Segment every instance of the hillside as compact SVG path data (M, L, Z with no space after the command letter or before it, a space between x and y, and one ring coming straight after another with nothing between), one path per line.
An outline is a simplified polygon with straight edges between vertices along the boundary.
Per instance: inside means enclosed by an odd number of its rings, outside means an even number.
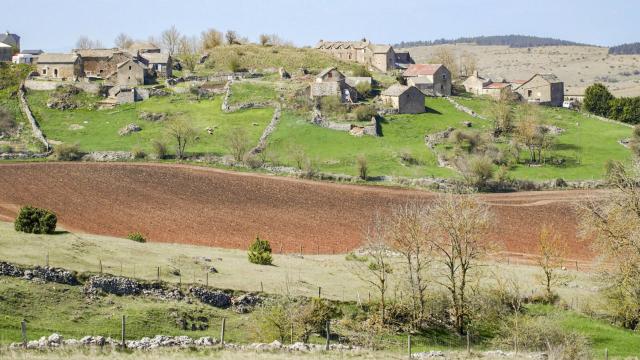
M449 44L445 45L408 47L401 50L409 51L417 63L430 62L440 48L446 48L457 56L464 54L471 54L476 58L478 69L481 75L495 79L500 78L524 80L529 78L536 73L554 73L565 82L565 93L573 95L583 93L585 88L594 83L599 82L604 83L617 96L640 96L640 70L637 66L640 62L640 55L609 55L607 48L588 46L552 46L532 48L514 48L507 46L483 46L471 44Z
M452 44L474 44L482 46L506 46L514 48L525 48L549 46L586 46L588 45L570 41L545 37L530 36L522 35L515 35L510 35L485 36L469 37L462 37L455 39L443 39L424 41L403 41L393 46L404 48L409 47L426 46Z

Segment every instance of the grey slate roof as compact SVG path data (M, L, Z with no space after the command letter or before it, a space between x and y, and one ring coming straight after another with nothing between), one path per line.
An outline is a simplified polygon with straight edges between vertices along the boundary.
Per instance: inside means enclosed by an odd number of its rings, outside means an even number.
M20 38L18 35L6 32L4 33L0 33L0 42L7 44L10 43L18 43L20 39Z
M38 56L38 64L48 63L71 64L75 63L78 58L78 54L62 53L45 53Z
M387 53L391 48L391 46L389 45L377 45L373 44L369 46L374 53Z
M168 54L164 53L140 53L140 57L147 61L148 63L153 64L167 64L169 61L170 56Z
M317 78L321 78L323 77L332 71L335 70L337 71L337 68L335 67L330 67L321 71L317 76Z
M390 87L381 93L381 95L386 96L391 96L396 97L401 95L405 92L411 88L411 86L407 86L398 84L395 84Z

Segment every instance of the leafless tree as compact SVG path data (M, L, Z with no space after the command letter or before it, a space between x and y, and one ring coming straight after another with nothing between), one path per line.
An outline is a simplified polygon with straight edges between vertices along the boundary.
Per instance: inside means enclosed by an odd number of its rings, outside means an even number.
M213 49L222 45L223 43L223 36L222 32L212 28L202 32L201 37L201 41L203 50L207 51Z
M76 42L76 48L79 49L85 49L102 48L103 44L98 40L92 40L88 37L84 35L80 36Z
M427 274L432 257L428 235L427 212L425 205L417 203L409 203L393 208L388 218L386 240L392 249L402 255L404 264L406 268L407 283L411 292L411 298L415 323L419 323L424 319L425 313L426 292L428 287Z
M461 334L465 333L469 299L466 293L470 272L480 265L480 261L493 249L495 244L488 239L487 232L492 222L488 206L484 204L471 195L444 194L439 196L429 208L427 215L429 231L428 238L434 253L434 261L440 262L445 270L441 280L435 280L448 290L453 306L452 310L455 321L455 328Z
M453 78L458 79L460 74L458 66L457 61L454 54L450 49L445 46L440 46L436 51L432 60L433 63L437 63L442 64L451 72Z
M227 138L227 148L231 153L235 161L239 162L243 160L245 153L249 150L250 146L250 141L246 130L242 128L236 127L231 130Z
M463 76L471 76L477 69L477 59L475 55L468 52L464 52L460 57L460 71Z
M231 45L240 44L240 41L239 36L237 32L233 30L228 30L225 35L226 40L228 45Z
M121 33L115 38L114 42L115 46L121 49L127 49L133 45L133 39L125 33Z
M199 40L195 37L189 37L183 36L180 40L178 48L178 57L182 65L188 70L192 72L196 69L195 68L199 61L200 55L200 48L201 46Z
M261 34L259 37L259 39L260 45L265 46L270 45L271 43L271 38L269 35L265 34Z
M161 41L168 54L172 56L177 52L179 47L180 41L182 37L180 33L173 24L170 28L162 32L161 37Z
M186 148L188 144L192 142L195 138L197 133L195 129L185 120L181 118L177 118L168 122L166 127L167 135L176 140L176 157L180 159L184 158Z
M566 253L566 242L550 227L546 225L541 229L538 241L538 253L539 257L537 262L543 273L543 284L545 287L547 298L551 299L553 295L552 287L562 282L566 277L558 271L562 266Z
M510 133L513 129L514 112L513 109L512 104L509 100L505 98L493 102L490 109L491 115L494 119L494 135L498 136L504 133Z

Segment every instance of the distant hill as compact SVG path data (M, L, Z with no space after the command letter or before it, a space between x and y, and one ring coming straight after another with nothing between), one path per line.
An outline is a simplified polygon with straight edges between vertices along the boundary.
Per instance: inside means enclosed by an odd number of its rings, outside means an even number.
M430 41L416 41L402 42L393 46L402 48L413 47L462 43L469 43L486 46L496 45L513 47L514 48L523 48L549 46L590 46L590 45L559 39L520 35L501 35L497 36L462 37L457 39L442 39Z
M619 55L640 54L640 42L635 42L637 43L633 43L623 44L609 48L609 54Z

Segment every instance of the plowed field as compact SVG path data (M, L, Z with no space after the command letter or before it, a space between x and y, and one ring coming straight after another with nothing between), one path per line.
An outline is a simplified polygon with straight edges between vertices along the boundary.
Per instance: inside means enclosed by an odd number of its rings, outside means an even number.
M393 205L412 200L431 200L436 195L428 192L378 187L355 186L234 172L189 166L149 164L53 163L0 164L0 220L12 221L20 206L26 204L48 208L56 212L63 227L72 231L123 237L132 232L139 231L146 235L150 241L194 244L243 249L257 236L270 240L275 252L333 253L346 252L358 247L362 240L362 233L375 211L386 211ZM569 244L571 259L588 260L593 256L587 243L576 239L576 219L573 204L590 196L598 196L599 192L573 191L551 191L477 195L492 206L497 220L491 236L503 243L507 253L524 255L535 253L537 235L542 224L549 224L559 230Z

